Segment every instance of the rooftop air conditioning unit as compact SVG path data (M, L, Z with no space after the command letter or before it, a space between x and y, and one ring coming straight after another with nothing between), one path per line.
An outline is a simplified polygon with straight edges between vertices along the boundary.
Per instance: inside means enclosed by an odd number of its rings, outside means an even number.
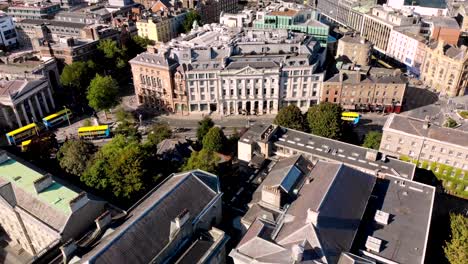
M382 211L381 210L377 210L375 214L374 219L377 223L385 225L388 225L389 220L390 216L390 214Z
M365 246L367 250L369 250L375 252L380 252L382 243L382 240L371 236L368 236L366 242Z

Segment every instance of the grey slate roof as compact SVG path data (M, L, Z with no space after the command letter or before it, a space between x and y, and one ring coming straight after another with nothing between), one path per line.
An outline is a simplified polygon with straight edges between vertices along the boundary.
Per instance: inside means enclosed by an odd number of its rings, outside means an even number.
M169 241L170 224L181 212L187 209L190 215L189 221L193 221L213 199L220 195L219 184L217 177L213 175L200 171L192 171L173 175L169 178L161 185L151 193L134 208L129 213L129 218L113 232L102 240L96 247L82 258L82 262L97 263L148 263L158 254L162 251Z
M274 263L293 263L291 249L293 245L304 242L306 251L302 263L316 263L313 261L325 261L329 263L337 263L342 251L349 251L357 231L375 182L375 177L339 163L334 163L319 161L310 172L311 181L302 185L295 199L285 213L284 218L274 225L258 218L251 226L235 250L246 256L253 258L261 262ZM318 224L315 226L306 220L308 208L319 212Z
M24 19L17 23L22 24L42 25L42 24L60 27L75 28L80 29L86 27L86 24L82 23L78 23L62 21L57 20L39 19Z
M423 129L424 120L418 119L411 117L400 115L391 114L388 119L384 126L384 130L386 129L390 129L420 137L425 137L434 140L436 140L453 144L463 147L468 148L468 132L463 131L458 129L447 128L438 126L434 124L430 124L428 129Z

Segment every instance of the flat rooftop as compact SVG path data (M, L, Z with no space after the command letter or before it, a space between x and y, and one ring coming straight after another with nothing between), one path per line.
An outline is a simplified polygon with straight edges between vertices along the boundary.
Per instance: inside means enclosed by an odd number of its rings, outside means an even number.
M0 164L0 179L10 182L15 186L23 190L29 194L37 198L51 207L65 214L71 213L70 205L70 201L77 197L80 194L68 188L59 183L55 182L50 186L38 194L37 193L34 186L34 182L45 175L28 166L9 157L10 158Z
M365 243L368 235L382 240L382 246L380 252L372 252L372 254L400 263L424 263L424 259L425 255L434 199L435 189L434 187L412 181L406 181L400 178L389 176L384 179L378 179L375 186L368 204L365 216L365 220L361 223L358 236L355 245L361 250L365 250ZM374 217L376 210L380 210L391 215L387 225L378 224L374 221Z
M378 170L383 173L394 175L396 171L402 178L412 179L415 171L415 165L395 159L387 157L385 161L381 160L381 155L379 154L376 160L370 160L366 159L367 152L372 150L346 143L290 129L282 128L282 130L278 135L278 141L273 142L277 146L291 148L296 150L306 155L309 154L313 156L327 160L342 162L347 165L364 169L368 171L376 171Z

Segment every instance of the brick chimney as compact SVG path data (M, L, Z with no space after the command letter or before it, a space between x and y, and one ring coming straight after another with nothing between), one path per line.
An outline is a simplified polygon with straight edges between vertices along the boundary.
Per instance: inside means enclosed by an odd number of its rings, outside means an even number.
M261 198L262 202L266 203L275 207L279 209L281 206L281 192L278 188L267 186L263 186L261 193Z

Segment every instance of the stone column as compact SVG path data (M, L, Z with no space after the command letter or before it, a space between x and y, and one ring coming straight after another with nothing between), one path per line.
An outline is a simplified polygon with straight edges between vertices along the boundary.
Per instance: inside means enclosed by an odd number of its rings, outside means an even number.
M259 115L263 115L263 109L264 107L263 102L265 101L259 101L259 110L258 108Z
M28 104L30 108L31 112L35 122L38 122L39 120L38 121L37 117L35 113L35 109L34 111L33 105L30 99L31 98L26 99L28 100Z
M51 104L53 109L55 109L55 103L53 98L52 95L50 88L47 89Z
M35 95L34 96L37 107L39 111L39 113L41 116L42 117L44 116L41 105L40 104L37 94Z
M41 91L41 94L44 105L47 113L48 113L50 112L47 101L45 95L44 91Z
M13 128L13 125L10 119L7 111L5 107L2 107L2 112L9 127L12 128Z
M253 115L255 114L255 101L251 101L250 114Z
M267 107L266 105L267 110L267 114L271 113L270 112L270 101L265 102L267 103Z
M13 111L15 115L17 122L20 127L24 126L23 125L17 110L15 105L14 107L13 105Z
M242 110L243 112L246 111L246 101L242 101Z
M234 111L237 116L238 112L238 101L236 101L238 100L234 101Z
M23 112L24 117L28 125L30 122L29 118L26 112L25 105L24 107L24 102L21 103L21 108Z

